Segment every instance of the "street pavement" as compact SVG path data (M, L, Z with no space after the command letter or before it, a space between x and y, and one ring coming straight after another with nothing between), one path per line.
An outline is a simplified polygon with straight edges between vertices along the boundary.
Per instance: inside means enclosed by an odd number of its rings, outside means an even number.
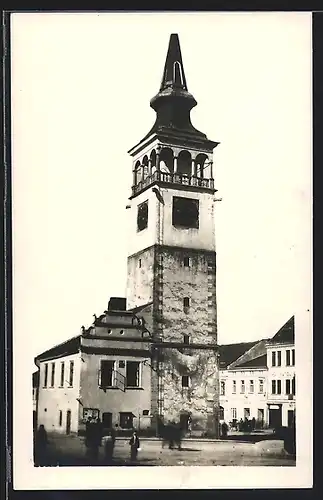
M224 441L188 439L182 440L182 450L175 449L169 450L168 445L162 446L162 441L157 439L141 439L137 462L131 464L130 457L130 449L127 438L117 438L115 446L113 460L110 464L104 462L103 446L101 447L98 459L95 463L90 464L86 458L86 449L84 443L84 438L76 436L49 435L49 442L46 465L51 466L68 466L87 465L100 466L105 465L118 466L218 466L296 466L295 458L287 454L283 448L283 442L279 440L264 440L256 443L231 440Z

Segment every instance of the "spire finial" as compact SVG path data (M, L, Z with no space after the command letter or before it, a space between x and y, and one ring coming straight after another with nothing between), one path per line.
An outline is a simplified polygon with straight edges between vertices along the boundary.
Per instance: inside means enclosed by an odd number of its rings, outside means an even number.
M160 91L164 90L164 89L169 87L176 88L180 88L184 90L187 90L186 80L184 70L178 34L172 33L170 37L168 49Z

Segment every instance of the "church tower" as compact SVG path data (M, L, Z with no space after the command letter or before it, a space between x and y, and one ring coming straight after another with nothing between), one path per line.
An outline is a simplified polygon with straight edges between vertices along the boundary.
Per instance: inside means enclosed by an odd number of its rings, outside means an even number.
M218 380L216 292L216 261L214 219L215 199L213 160L213 150L219 144L208 139L206 135L193 127L190 117L190 110L198 103L188 91L179 42L178 34L171 34L160 90L150 103L156 114L155 123L147 135L128 152L133 158L133 180L130 201L130 224L128 264L127 303L129 309L151 307L151 320L149 328L153 338L152 355L152 395L151 408L155 423L175 420L202 432L217 434Z

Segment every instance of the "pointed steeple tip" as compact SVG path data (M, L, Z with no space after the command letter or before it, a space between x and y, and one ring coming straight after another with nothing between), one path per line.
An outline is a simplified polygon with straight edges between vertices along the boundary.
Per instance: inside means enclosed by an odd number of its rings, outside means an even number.
M175 89L182 89L187 91L187 87L182 58L178 34L172 33L170 36L168 49L160 91L170 87Z

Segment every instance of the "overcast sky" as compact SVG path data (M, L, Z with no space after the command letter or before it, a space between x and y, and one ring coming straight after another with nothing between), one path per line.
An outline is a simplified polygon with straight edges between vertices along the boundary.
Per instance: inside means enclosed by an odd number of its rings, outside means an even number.
M46 349L79 333L81 325L88 326L108 306L109 296L125 296L127 245L127 205L132 179L132 163L127 151L146 135L154 121L155 113L148 102L159 90L170 33L179 35L188 88L199 103L191 115L194 126L220 145L215 150L215 184L222 201L216 204L217 286L219 343L226 343L253 340L271 336L292 316L310 308L311 237L311 18L309 13L286 13L124 14L18 14L13 16L12 30L14 281L14 346L32 369L33 357Z

